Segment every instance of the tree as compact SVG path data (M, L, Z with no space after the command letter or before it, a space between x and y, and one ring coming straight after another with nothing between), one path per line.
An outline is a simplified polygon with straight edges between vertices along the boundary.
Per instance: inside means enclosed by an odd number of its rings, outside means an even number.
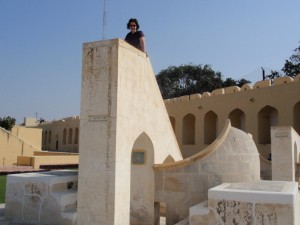
M273 80L274 79L283 76L277 71L275 71L271 70L270 74L265 77L266 79Z
M294 48L294 53L289 59L285 61L284 68L283 66L282 70L285 74L286 75L291 77L295 77L296 75L300 73L300 46L298 46L295 50Z
M1 118L0 116L0 127L1 127L7 130L11 130L14 125L15 125L16 119L12 117L8 116L6 117Z
M299 46L295 49L294 50L294 54L291 56L290 56L288 60L286 60L284 65L282 69L281 70L282 72L275 71L271 70L271 73L265 77L268 79L272 80L279 77L286 76L294 77L300 73L300 46Z
M239 85L246 83L250 83L251 82L244 79L237 81L231 78L227 78L225 82L222 79L222 75L220 72L216 72L208 65L203 66L199 65L188 64L188 65L175 66L171 66L164 70L160 71L156 77L162 95L164 99L177 97L185 95L189 95L197 93L210 92L216 89L224 87Z

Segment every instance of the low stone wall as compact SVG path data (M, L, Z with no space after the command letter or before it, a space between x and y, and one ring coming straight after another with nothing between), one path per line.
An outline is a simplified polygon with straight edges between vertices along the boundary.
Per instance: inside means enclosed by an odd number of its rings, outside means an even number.
M208 208L210 209L209 216L209 224L212 225L224 224L229 225L233 225L237 224L242 225L254 224L259 225L287 224L292 225L298 225L299 197L297 182L271 181L260 181L258 182L250 182L230 184L225 183L209 190Z
M39 173L29 173L8 175L7 178L5 216L11 223L8 224L37 224L44 225L55 224L72 225L76 224L77 191L78 183L78 176L77 171L71 171L65 170L63 171L54 171Z
M21 166L31 166L35 169L40 169L40 166L61 165L78 165L79 163L79 155L46 155L42 156L34 156L30 157L24 156L18 156L18 160L17 164Z
M21 139L15 135L9 132L2 128L0 128L0 165L2 166L11 165L15 165L17 162L17 157L20 156L33 156L33 152L36 151L40 151L40 149Z

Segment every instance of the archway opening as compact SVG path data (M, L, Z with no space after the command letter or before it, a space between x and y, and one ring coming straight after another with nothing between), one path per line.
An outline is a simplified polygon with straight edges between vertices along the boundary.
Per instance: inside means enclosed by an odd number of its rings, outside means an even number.
M142 133L136 140L132 148L131 159L131 175L130 198L130 225L149 224L154 224L155 219L154 198L155 191L154 182L154 172L153 168L154 160L154 148L151 140L146 133Z
M275 126L278 125L278 111L274 108L270 106L266 106L260 110L258 114L258 140L259 144L271 144L271 126Z

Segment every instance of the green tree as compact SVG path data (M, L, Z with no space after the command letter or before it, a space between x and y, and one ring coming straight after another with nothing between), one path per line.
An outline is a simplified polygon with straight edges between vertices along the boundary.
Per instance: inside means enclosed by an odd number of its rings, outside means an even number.
M16 119L12 117L8 116L6 117L1 118L0 116L0 127L1 127L7 130L11 130L14 125L15 125Z
M266 77L265 78L270 80L274 80L273 79L283 76L277 71L275 71L271 70L270 74L266 75Z
M197 93L210 92L216 89L224 87L233 86L241 86L245 83L249 83L251 82L243 79L238 81L231 78L227 78L224 82L222 79L222 75L220 72L216 72L208 65L200 65L186 64L188 65L175 66L171 66L166 69L160 71L156 77L162 95L164 99L177 97L185 95L189 95Z
M300 73L300 46L299 46L295 49L294 50L294 54L291 55L288 60L286 60L284 65L282 69L281 70L282 72L275 71L271 70L271 73L268 75L266 75L266 79L268 79L272 80L279 77L286 76L294 77Z
M298 46L295 50L294 48L294 53L289 59L285 61L284 68L283 66L282 70L286 76L294 77L298 74L300 73L300 46Z

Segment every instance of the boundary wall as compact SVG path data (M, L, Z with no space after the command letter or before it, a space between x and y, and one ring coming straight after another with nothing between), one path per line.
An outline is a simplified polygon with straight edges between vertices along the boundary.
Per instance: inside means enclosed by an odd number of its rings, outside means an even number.
M38 125L39 128L43 129L42 146L42 150L58 151L78 153L79 149L79 116L75 116L73 117L69 117L65 118L55 121L48 122L44 122Z
M1 159L0 165L2 166L11 165L15 165L17 162L17 157L20 156L33 156L34 151L41 151L41 150L37 148L37 147L23 140L15 135L0 127L0 161Z
M251 133L261 155L267 159L271 151L271 126L292 126L300 134L300 74L294 78L288 77L275 78L273 83L269 80L256 82L253 86L246 84L240 88L234 86L215 90L210 93L196 94L165 100L165 104L176 136L184 158L188 157L197 153L199 149L203 149L214 141L220 132L225 123L226 119L230 118L232 126L239 128L247 133Z

